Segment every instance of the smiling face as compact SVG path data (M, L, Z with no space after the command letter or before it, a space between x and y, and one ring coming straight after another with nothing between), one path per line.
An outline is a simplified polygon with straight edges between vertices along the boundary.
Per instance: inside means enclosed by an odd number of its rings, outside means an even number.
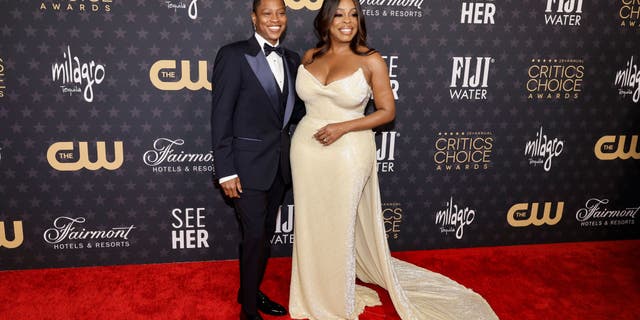
M353 0L340 0L338 7L330 25L329 32L332 43L346 42L350 42L356 35L358 31L358 15L356 7Z
M286 8L283 0L261 0L255 11L250 14L257 33L274 46L286 28L287 17L286 14Z

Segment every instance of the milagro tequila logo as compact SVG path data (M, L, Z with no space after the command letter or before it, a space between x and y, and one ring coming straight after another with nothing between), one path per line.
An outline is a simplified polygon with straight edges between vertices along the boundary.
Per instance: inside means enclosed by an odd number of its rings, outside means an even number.
M168 9L174 10L176 13L178 9L182 10L187 9L189 18L193 20L197 19L198 15L198 13L197 0L191 0L188 6L188 8L184 1L164 1L164 2L167 6Z
M525 148L524 155L529 158L529 164L536 166L542 164L545 171L551 171L552 159L560 155L564 148L564 141L554 138L552 139L547 137L547 135L543 134L543 128L542 125L536 135L536 139L527 142Z
M583 0L547 0L546 5L544 18L547 25L580 26L583 3Z
M425 0L360 0L364 16L373 16L406 17L412 17L419 18L423 16L422 6ZM316 0L317 4L323 1Z
M183 151L176 151L176 147L183 146L186 142L182 139L157 138L153 144L153 149L146 151L143 155L143 160L146 165L152 168L153 172L160 173L200 172L213 172L213 162L214 160L212 151L205 153L186 153Z
M273 245L288 245L293 244L294 239L294 235L293 231L294 227L294 213L295 207L292 203L287 205L281 205L278 211L274 233L270 243Z
M579 209L576 213L576 219L582 227L599 226L611 226L634 225L637 213L640 211L640 206L636 207L628 207L624 209L611 210L605 207L610 202L609 199L604 199L592 198L586 201L584 208Z
M440 232L446 234L454 232L457 239L462 239L464 234L464 227L471 224L474 220L476 216L476 212L468 207L464 207L454 203L453 196L446 203L444 209L440 210L436 213L435 223L440 226Z
M486 100L489 74L491 64L496 61L490 57L453 57L450 87L450 98L456 100Z
M62 216L55 219L53 223L53 227L44 231L44 240L49 244L53 245L53 248L58 250L71 249L80 249L130 247L129 237L132 230L137 228L133 225L126 227L114 227L109 229L99 230L89 230L81 226L87 221L84 217L73 218L71 217Z
M624 96L631 95L633 102L638 103L640 100L640 70L638 67L637 62L634 61L635 56L631 56L631 58L627 61L626 66L624 69L617 71L614 84L619 87L619 95Z
M399 132L393 131L383 131L376 135L377 138L376 141L379 146L376 151L377 169L378 172L394 172L395 151L396 147L396 138L400 136Z
M60 63L54 63L52 66L52 79L54 82L59 81L63 82L60 87L63 93L71 95L75 93L83 93L84 100L88 102L92 102L94 97L93 90L93 84L98 85L102 83L105 77L105 68L102 64L97 64L92 60L88 63L81 63L77 56L72 56L71 51L69 46L67 46L67 51L63 53L64 61ZM79 88L84 85L84 89Z

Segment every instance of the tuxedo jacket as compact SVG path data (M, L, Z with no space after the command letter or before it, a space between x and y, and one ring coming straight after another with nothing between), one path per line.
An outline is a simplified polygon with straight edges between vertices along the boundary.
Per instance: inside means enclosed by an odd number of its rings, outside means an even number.
M272 185L279 168L285 183L291 182L289 159L290 135L290 123L298 121L304 113L304 105L295 92L295 81L300 60L298 53L285 49L283 56L283 62L285 78L284 87L281 91L271 70L265 56L256 39L253 35L250 39L233 43L223 47L218 51L214 64L212 79L212 103L211 126L215 173L217 179L235 174L239 176L243 188L266 190Z

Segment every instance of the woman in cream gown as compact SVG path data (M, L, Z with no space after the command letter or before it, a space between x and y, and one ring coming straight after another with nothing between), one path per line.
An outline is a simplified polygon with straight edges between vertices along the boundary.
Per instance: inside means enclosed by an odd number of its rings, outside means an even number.
M295 221L292 272L289 307L292 318L325 320L342 319L357 319L366 306L373 306L381 303L375 291L356 284L356 277L364 282L376 284L388 290L396 310L402 319L498 319L490 306L481 296L446 277L391 257L384 228L376 167L374 134L371 129L393 119L395 111L386 65L379 54L365 47L366 31L358 1L346 0L325 0L314 23L321 40L317 47L308 51L298 71L296 90L306 106L306 115L299 124L292 139L291 154L295 209ZM376 111L365 117L364 110L372 94L376 103Z

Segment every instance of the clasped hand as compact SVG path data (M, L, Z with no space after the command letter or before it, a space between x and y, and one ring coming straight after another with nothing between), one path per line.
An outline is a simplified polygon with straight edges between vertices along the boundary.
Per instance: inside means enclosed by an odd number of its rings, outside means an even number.
M346 130L342 124L338 124L334 123L335 124L330 124L326 125L318 130L313 136L317 141L326 146L330 145L337 140L346 133Z

